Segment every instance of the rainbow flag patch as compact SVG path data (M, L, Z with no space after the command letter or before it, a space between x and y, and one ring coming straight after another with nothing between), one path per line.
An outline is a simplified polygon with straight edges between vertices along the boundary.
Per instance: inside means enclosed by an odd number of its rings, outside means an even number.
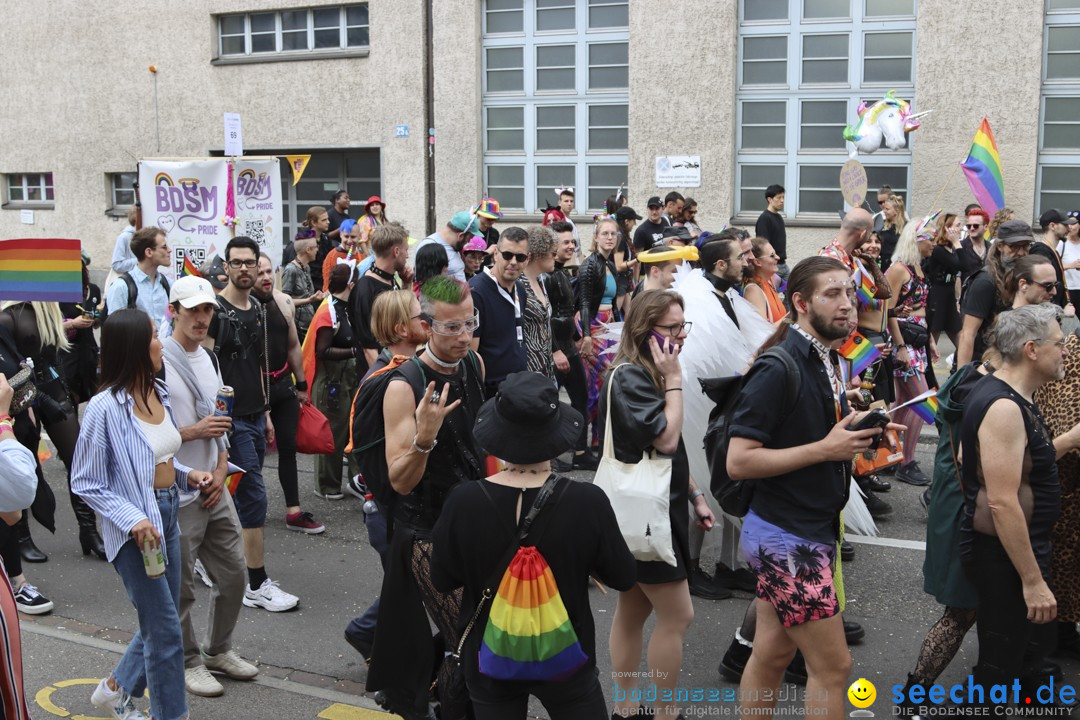
M876 346L859 333L857 332L850 336L838 350L838 354L849 362L851 366L851 378L859 374L881 357L881 353Z

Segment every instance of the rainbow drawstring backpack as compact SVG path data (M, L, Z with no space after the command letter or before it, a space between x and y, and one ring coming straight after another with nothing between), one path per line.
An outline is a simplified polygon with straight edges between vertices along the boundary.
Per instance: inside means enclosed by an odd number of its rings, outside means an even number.
M536 546L536 537L529 538L530 546L522 545L542 507L555 492L559 477L552 474L545 483L518 531L507 526L514 544L508 550L509 560L500 576L498 572L489 583L459 645L459 650L486 603L490 600L491 606L479 651L479 669L482 674L495 679L521 681L555 681L567 678L586 664L588 659L582 648L562 600L552 570ZM485 495L494 503L486 487L481 483Z

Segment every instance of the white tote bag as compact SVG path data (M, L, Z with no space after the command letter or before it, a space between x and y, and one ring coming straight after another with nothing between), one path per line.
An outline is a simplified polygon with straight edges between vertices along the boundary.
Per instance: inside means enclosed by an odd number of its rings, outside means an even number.
M607 415L605 428L603 453L593 483L603 489L612 505L623 537L634 557L640 561L662 561L672 566L678 566L673 548L669 510L669 498L672 468L672 459L658 456L653 452L643 452L642 459L636 463L623 463L616 459L613 448L611 416L611 389L619 365L612 370L607 382Z

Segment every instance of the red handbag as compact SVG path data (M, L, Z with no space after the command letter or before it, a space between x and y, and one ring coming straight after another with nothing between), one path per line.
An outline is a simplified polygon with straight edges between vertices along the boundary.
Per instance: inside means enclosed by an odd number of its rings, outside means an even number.
M311 403L301 404L296 437L296 451L305 454L332 454L335 450L335 445L328 419Z

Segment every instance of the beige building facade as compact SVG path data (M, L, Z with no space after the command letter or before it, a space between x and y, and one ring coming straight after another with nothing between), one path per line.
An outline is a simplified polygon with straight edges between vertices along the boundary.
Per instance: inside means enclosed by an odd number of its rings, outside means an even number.
M130 185L138 158L203 157L223 152L223 112L240 113L246 154L312 153L312 162L298 186L283 182L290 235L311 205L327 205L335 189L349 189L356 211L368 195L382 195L389 216L420 237L488 194L501 200L507 223L536 222L558 187L573 186L585 238L593 215L620 186L643 216L647 197L675 190L698 201L702 227L751 226L764 205L764 186L776 182L786 186L790 257L809 255L831 237L844 204L838 188L839 169L850 153L840 134L861 101L879 99L888 90L931 114L902 150L883 149L860 158L869 172L871 210L876 186L887 181L907 198L911 215L963 207L973 199L958 167L983 116L989 117L1000 151L1007 204L1028 220L1052 206L1066 211L1080 208L1080 0L1006 0L990 4L968 0L387 0L308 5L291 0L202 0L131 7L121 4L49 0L9 3L0 33L0 181L0 237L80 237L102 273L135 194ZM698 160L701 180L692 187L657 188L657 158L688 155Z

